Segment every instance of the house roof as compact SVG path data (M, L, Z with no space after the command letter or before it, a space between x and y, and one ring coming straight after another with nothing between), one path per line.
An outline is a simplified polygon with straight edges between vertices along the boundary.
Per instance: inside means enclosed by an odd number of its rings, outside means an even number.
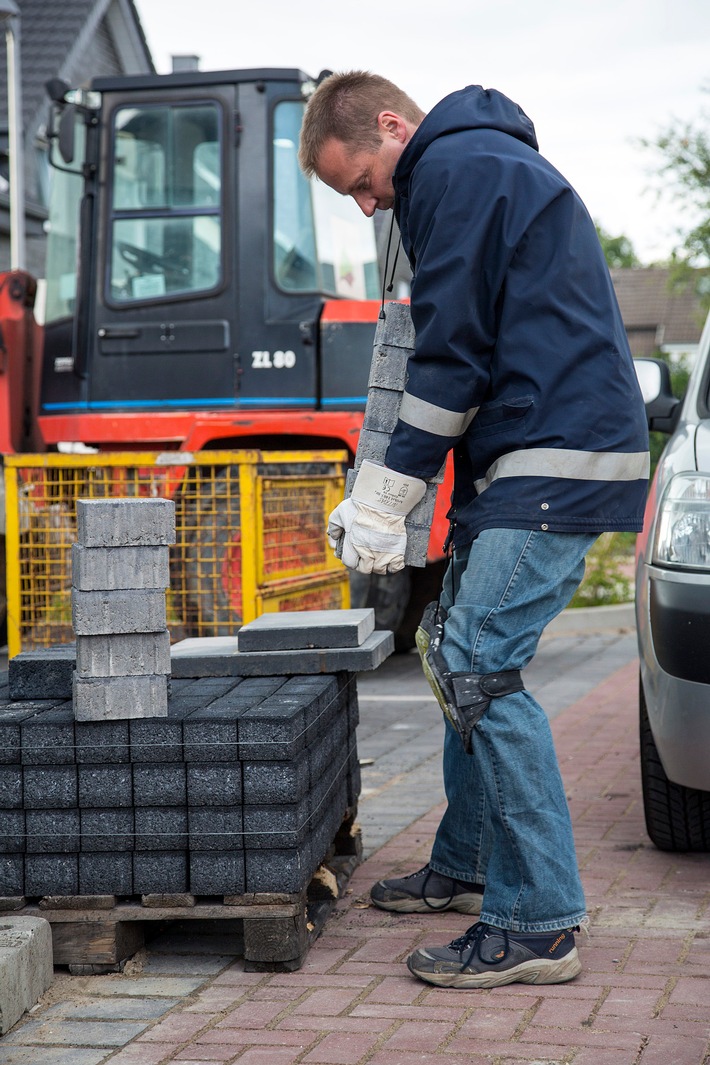
M108 53L112 51L115 63L126 73L154 72L154 65L133 0L16 0L20 13L20 56L22 83L24 131L32 135L46 116L48 105L45 83L52 77L61 77L68 81L79 78L82 84L96 74L117 72L100 69L108 60ZM0 130L7 131L7 83L6 50L0 46ZM108 20L111 30L111 40L102 42L104 48L97 48L95 38L104 20Z
M696 344L700 338L705 315L693 284L689 283L681 287L671 285L671 271L667 268L650 267L646 268L617 268L610 271L626 330L630 337L635 333L654 333L656 346Z

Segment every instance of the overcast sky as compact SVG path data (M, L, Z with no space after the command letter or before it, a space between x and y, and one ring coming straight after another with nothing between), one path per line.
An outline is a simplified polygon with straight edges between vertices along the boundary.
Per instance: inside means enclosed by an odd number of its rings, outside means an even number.
M535 124L541 151L574 184L594 218L612 235L627 234L644 263L669 254L681 219L675 206L650 192L658 158L634 144L641 137L652 138L676 119L698 121L710 107L710 59L710 0L485 0L415 0L387 5L346 3L323 0L135 0L159 74L170 72L172 54L196 54L203 70L272 66L297 67L314 76L321 70L369 69L398 82L426 111L448 93L472 82L500 90L519 103Z

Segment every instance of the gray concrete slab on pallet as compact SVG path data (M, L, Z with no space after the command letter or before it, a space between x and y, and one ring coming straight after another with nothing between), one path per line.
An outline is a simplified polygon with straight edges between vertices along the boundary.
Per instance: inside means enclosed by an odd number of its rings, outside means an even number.
M0 1033L5 1034L25 1012L33 1007L44 992L50 987L53 977L53 961L51 927L43 918L20 916L10 916L0 919Z
M237 635L237 647L240 652L281 651L304 649L343 648L359 647L375 629L375 614L372 608L360 609L293 611L282 613L266 613L242 626Z
M176 679L205 676L261 676L368 671L376 669L394 650L394 636L389 630L376 630L357 648L306 649L295 651L238 652L236 637L217 637L191 638L175 643L171 649L172 676Z

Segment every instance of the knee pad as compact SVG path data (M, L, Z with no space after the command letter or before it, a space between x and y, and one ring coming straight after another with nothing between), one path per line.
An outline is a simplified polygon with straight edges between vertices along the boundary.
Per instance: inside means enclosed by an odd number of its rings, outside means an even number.
M426 608L416 634L416 643L420 656L424 673L444 714L461 738L466 753L472 754L472 734L475 726L487 709L492 698L499 697L521 691L524 687L520 670L511 670L482 674L455 673L448 669L441 650L444 627L440 609L436 602L432 602Z

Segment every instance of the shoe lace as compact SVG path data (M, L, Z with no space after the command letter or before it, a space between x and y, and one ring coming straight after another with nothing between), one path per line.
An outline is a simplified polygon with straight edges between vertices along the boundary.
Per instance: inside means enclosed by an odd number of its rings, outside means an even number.
M449 944L450 948L461 955L461 963L462 969L466 968L477 954L481 957L480 952L481 944L488 934L489 926L483 922L478 922L470 927L467 931ZM503 929L495 930L501 935L504 941L503 954L499 960L503 960L509 952L509 940L507 931Z

